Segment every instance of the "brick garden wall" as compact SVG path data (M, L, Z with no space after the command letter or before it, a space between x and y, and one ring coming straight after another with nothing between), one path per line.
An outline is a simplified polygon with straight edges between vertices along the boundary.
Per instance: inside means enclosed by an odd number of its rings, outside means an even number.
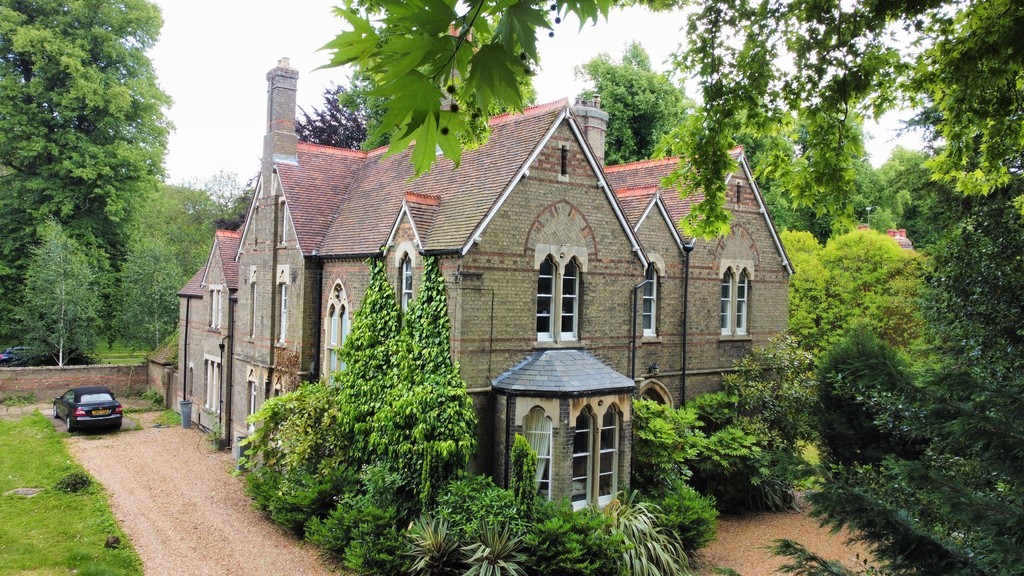
M0 368L0 397L31 394L40 402L48 401L73 387L99 385L107 387L117 395L138 394L148 389L148 373L146 364L136 365L107 365L59 367L32 367Z

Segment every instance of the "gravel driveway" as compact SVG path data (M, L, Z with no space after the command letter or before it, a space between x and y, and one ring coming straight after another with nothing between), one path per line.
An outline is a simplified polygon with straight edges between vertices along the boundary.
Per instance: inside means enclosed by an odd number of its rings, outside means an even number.
M231 476L233 462L228 452L212 452L204 435L195 429L185 430L180 427L154 428L152 423L159 413L134 414L144 429L108 434L71 435L67 443L71 453L108 491L114 515L141 557L146 576L210 575L215 576L255 576L281 574L314 575L338 574L320 561L316 548L304 545L251 507L251 502L243 493L244 480Z

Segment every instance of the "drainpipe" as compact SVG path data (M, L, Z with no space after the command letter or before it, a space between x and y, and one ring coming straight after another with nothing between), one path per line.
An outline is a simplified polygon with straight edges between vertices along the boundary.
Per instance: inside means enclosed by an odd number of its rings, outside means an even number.
M230 442L231 437L232 417L233 382L233 346L235 330L235 308L237 303L229 298L228 320L227 349L227 354L225 355L222 348L222 366L226 366L226 370L222 369L222 390L221 397L223 428L224 438Z
M183 376L182 377L182 401L187 400L188 370L187 366L189 357L188 341L190 321L190 310L191 298L186 296L186 312L184 338Z
M681 383L681 405L685 407L686 401L687 379L688 360L687 362L688 318L688 293L689 281L690 259L691 253L695 246L696 239L694 238L687 244L683 245L685 258L684 265L683 315L682 322Z

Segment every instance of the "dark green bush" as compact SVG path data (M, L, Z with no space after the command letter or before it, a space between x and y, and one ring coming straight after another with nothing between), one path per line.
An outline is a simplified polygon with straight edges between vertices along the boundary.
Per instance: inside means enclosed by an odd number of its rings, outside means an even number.
M343 477L317 478L308 473L294 472L286 476L273 469L265 467L258 467L246 476L246 494L252 498L256 508L267 512L273 520L299 536L304 535L304 527L311 518L326 516L336 504L336 496L344 491L345 482Z
M407 550L407 544L402 532L396 525L398 518L394 507L382 508L363 499L356 499L351 513L356 520L352 525L349 542L344 552L344 565L361 574L395 575L408 573L411 565Z
M538 460L537 454L532 449L524 436L516 433L511 453L509 465L510 469L509 489L513 494L517 507L520 511L523 518L528 520L532 515L532 509L538 496L536 475Z
M55 484L54 489L60 492L69 493L76 493L85 490L91 486L92 480L90 476L83 472L73 472L63 477Z
M920 456L920 440L912 437L906 424L911 408L904 408L899 400L901 390L910 389L910 378L905 363L895 348L882 340L868 327L860 326L849 334L823 356L818 371L820 401L822 406L819 417L819 428L823 458L831 464L849 465L879 463L888 455L893 454L906 459L915 459Z
M529 527L523 539L524 547L528 552L524 564L529 574L537 576L557 575L562 576L620 576L626 573L620 568L620 559L624 553L626 544L622 536L611 532L611 520L589 507L574 513L568 502L541 502L535 509L535 523Z
M660 509L660 517L661 525L675 534L679 542L687 553L691 554L713 541L716 534L716 521L718 514L714 497L703 496L694 489L681 481L677 481L673 487L663 495L652 500Z
M456 480L449 483L437 499L433 514L448 521L451 534L465 543L478 535L480 520L486 520L489 524L497 526L508 526L514 534L522 534L526 520L518 509L515 497L511 491L497 487L489 477L466 474Z

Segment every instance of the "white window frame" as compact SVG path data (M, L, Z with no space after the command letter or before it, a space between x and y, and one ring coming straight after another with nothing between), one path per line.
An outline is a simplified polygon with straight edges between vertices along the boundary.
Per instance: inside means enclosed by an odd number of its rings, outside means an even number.
M413 281L412 260L410 256L406 253L401 260L399 272L399 282L401 309L406 312L413 299Z
M537 286L536 295L537 311L535 316L538 342L578 342L582 303L581 290L581 283L584 266L574 255L562 261L549 254L537 260ZM546 280L550 280L551 289L550 293L542 292L541 284ZM539 328L543 318L548 324L548 331L543 331ZM551 269L550 277L545 269L548 265ZM545 310L544 302L549 304Z
M214 356L205 355L204 359L206 396L204 405L207 410L220 414L220 380L222 369L220 359Z
M747 323L749 290L749 276L746 270L740 270L736 287L734 326L736 335L747 335L748 331Z
M551 500L552 471L553 431L552 419L546 415L544 409L539 406L534 406L523 420L524 436L537 456L536 483L538 493L546 499Z
M727 268L722 277L720 299L720 319L721 335L731 335L733 331L732 309L734 292L734 280L732 268Z
M279 328L278 343L283 343L286 341L287 327L287 315L288 283L280 283L279 322Z
M258 408L258 384L256 380L248 380L249 395L248 416L251 416L255 414ZM248 428L249 432L255 431L255 423L248 423Z
M537 305L536 319L537 323L537 341L554 341L554 333L555 313L556 307L555 302L557 267L550 255L542 261L538 272L536 301ZM542 292L541 284L546 279L549 287L548 292ZM541 331L540 327L542 320L547 322L547 331ZM550 274L545 270L546 266L550 268ZM542 306L545 301L547 306Z
M250 280L250 307L249 311L250 317L250 336L249 334L250 339L255 338L256 332L257 291L255 282Z
M223 285L211 285L209 289L210 293L210 329L219 330L221 326L221 322L223 305Z
M657 333L656 319L657 321L657 307L658 285L659 277L654 266L649 266L646 275L647 282L644 284L642 294L642 325L644 337L655 337Z
M720 312L721 336L747 336L749 332L749 309L751 278L750 269L746 266L737 265L727 267L722 277L720 301Z
M602 418L600 427L595 442L595 451L598 455L596 460L597 496L597 502L599 506L605 506L613 499L617 491L619 482L618 472L619 466L621 426L621 414L613 407L609 407ZM602 494L602 481L604 477L610 477L610 487L607 493ZM603 464L605 455L610 455L610 469L606 470ZM606 447L604 440L606 432L611 436L611 447ZM610 418L612 419L611 425L606 421Z
M586 407L576 418L573 440L573 449L571 469L570 499L574 510L579 510L590 504L593 487L593 448L595 415ZM576 468L578 459L584 461L583 469L584 475L578 477ZM585 439L581 442L576 442L581 434L585 434ZM586 417L586 425L582 427L580 419ZM581 483L582 492L578 491L576 486L577 482ZM581 445L585 451L577 451L577 444Z

